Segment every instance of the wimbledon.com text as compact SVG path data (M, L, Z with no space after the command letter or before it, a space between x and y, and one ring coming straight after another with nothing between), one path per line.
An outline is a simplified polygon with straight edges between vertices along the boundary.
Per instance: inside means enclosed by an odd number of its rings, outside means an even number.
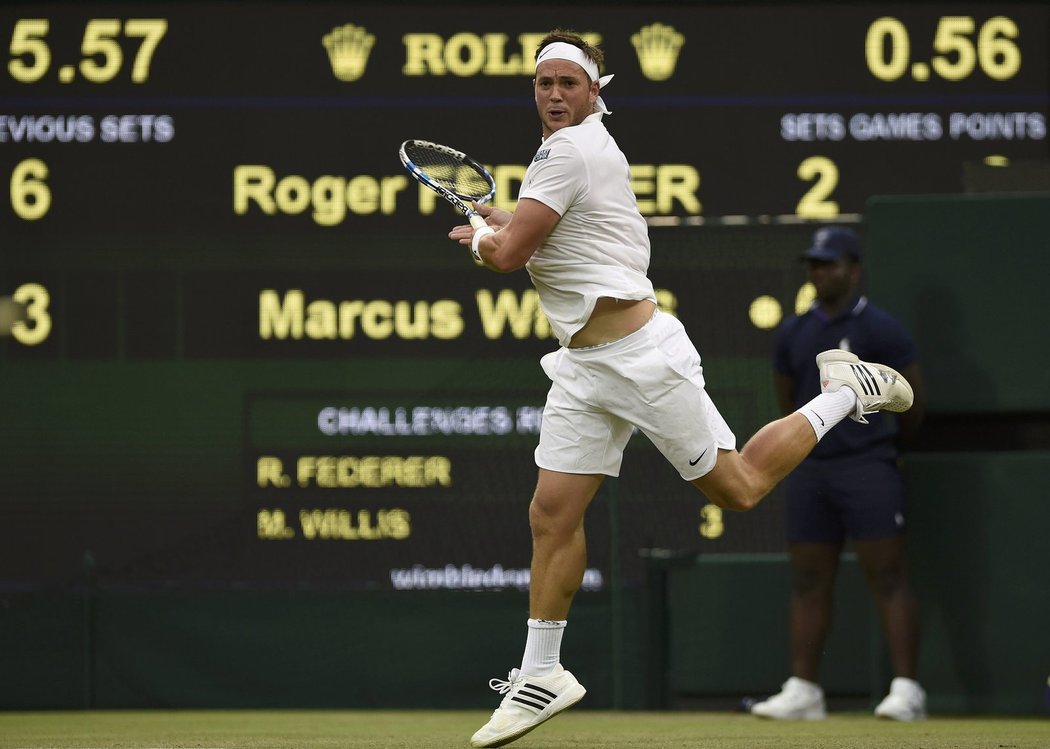
M443 567L433 568L416 565L410 568L395 568L390 570L391 582L395 590L423 590L446 589L483 590L498 590L512 588L523 590L529 589L530 569L506 568L499 564L486 568L478 568L469 564L459 565L447 564ZM601 589L603 584L603 576L600 570L593 568L585 569L581 590L596 591Z

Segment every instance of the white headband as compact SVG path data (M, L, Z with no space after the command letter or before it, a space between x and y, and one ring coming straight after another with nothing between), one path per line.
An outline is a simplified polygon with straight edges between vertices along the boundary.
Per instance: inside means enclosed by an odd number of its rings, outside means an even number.
M599 76L598 65L586 55L583 50L576 46L565 42L552 42L544 47L537 56L536 64L537 68L541 62L553 59L561 59L576 63L586 72L592 81L598 80L599 90L610 82L614 74ZM604 114L612 114L600 96L596 100L596 108Z

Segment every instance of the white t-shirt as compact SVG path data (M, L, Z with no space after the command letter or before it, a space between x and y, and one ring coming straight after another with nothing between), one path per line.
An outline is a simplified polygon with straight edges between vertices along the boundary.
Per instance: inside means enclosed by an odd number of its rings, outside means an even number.
M639 212L630 181L629 164L601 120L600 112L588 116L580 125L559 129L544 141L525 174L519 197L538 200L560 214L561 220L526 264L544 311L560 344L564 347L589 318L598 297L609 297L630 300L649 299L656 302L652 284L646 275L651 254L646 222Z

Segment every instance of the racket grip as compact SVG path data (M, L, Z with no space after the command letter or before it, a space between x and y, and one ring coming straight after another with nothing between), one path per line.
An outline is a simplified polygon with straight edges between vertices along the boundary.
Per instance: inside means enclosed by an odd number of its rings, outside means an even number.
M475 229L479 229L487 226L487 224L484 217L479 214L475 213L468 218L471 224Z

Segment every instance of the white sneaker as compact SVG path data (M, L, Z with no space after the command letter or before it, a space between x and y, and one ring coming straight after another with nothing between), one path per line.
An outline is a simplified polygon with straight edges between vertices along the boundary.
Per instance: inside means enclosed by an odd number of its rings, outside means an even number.
M491 679L489 685L493 690L506 695L487 723L473 735L470 746L478 748L502 746L519 738L555 715L577 703L586 694L586 690L573 675L559 664L553 673L545 676L527 676L514 669L508 674L508 680Z
M883 410L894 412L904 412L912 406L914 398L913 390L907 380L896 371L884 365L860 361L854 353L839 349L832 349L818 354L815 361L820 371L821 392L834 392L845 386L853 390L858 396L857 408L849 417L861 423L868 423L863 415Z
M914 680L902 677L897 677L892 680L889 693L877 707L874 712L877 717L901 721L914 721L926 719L926 694L922 687Z
M821 720L827 717L823 690L818 684L792 676L782 686L781 692L751 706L751 713L759 717L780 720Z

